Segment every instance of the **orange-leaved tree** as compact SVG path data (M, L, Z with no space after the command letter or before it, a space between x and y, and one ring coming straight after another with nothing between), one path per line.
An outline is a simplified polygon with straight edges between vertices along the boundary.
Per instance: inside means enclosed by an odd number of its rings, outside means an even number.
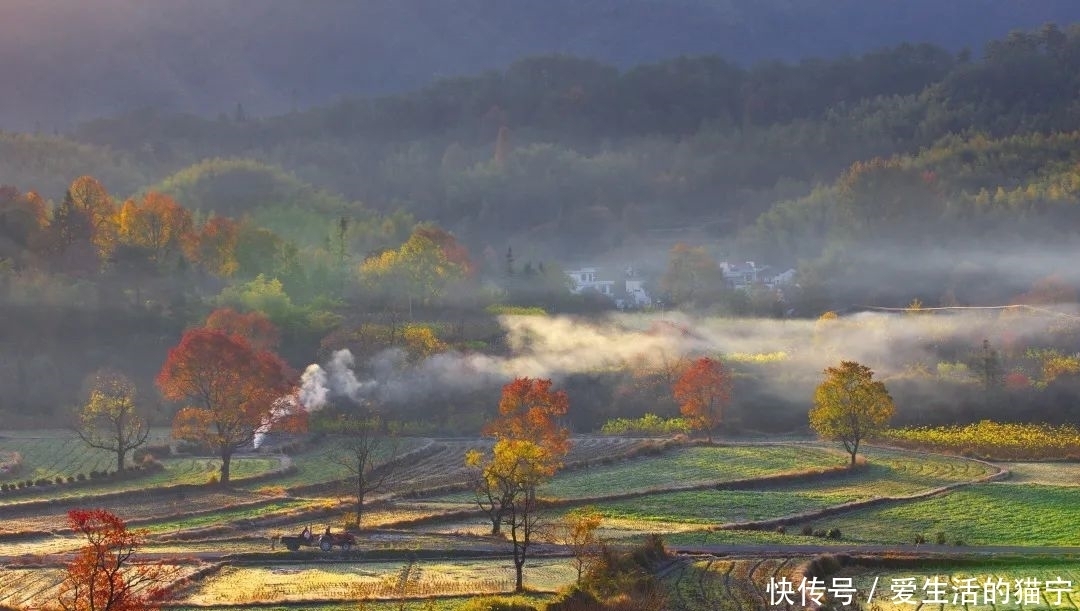
M252 443L256 435L272 428L283 430L302 430L306 425L305 412L293 398L292 374L282 360L274 352L257 348L245 337L216 329L199 328L187 331L177 346L171 349L156 381L165 398L175 401L186 401L190 404L178 411L173 420L173 435L177 438L207 444L216 449L222 461L221 482L228 483L231 456L240 448Z
M713 430L722 422L723 414L731 399L731 375L720 361L707 357L702 357L693 362L681 375L672 389L674 398L679 404L682 415L690 421L694 428L702 430L706 433L707 439L711 444Z
M119 230L121 239L126 243L146 249L150 254L151 259L159 264L165 262L170 256L181 253L183 249L191 248L195 235L193 217L190 211L182 207L170 197L156 192L147 192L140 201L129 200L124 203L119 214Z
M552 380L525 378L518 378L504 386L499 404L499 415L483 429L485 434L497 438L492 453L488 456L475 449L466 452L466 465L472 470L477 503L493 522L492 534L499 534L502 524L508 524L513 545L517 592L523 589L522 572L533 537L539 524L536 489L556 473L570 448L569 431L558 422L568 411L568 399L564 390L552 391Z
M68 511L68 520L70 527L78 537L86 540L86 544L78 551L74 560L68 564L66 577L60 585L57 604L66 611L145 611L157 608L157 603L167 594L162 584L166 577L164 567L159 564L134 563L133 558L136 549L142 542L142 534L128 530L123 520L104 509L84 510Z
M484 427L484 434L499 440L505 439L524 440L534 442L558 460L570 450L569 431L560 425L559 419L567 414L569 403L564 390L553 391L551 379L517 378L503 387L498 409L499 415Z

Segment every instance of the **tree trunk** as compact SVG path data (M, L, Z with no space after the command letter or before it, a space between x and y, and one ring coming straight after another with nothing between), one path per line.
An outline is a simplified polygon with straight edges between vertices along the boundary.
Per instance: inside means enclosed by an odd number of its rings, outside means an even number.
M122 449L117 449L117 473L121 473L123 471L124 467L126 450Z
M524 591L523 584L523 570L524 558L521 562L515 560L515 570L516 574L515 579L515 592L520 593Z
M230 477L230 466L232 451L230 450L222 450L221 457L222 461L220 483L223 484L228 484Z
M496 515L492 520L492 526L491 535L501 535L501 515Z
M856 457L858 449L858 442L856 441L851 447L851 455L850 468L854 468L856 465Z
M363 485L358 486L357 503L356 528L359 529L361 528L362 515L364 505L365 497Z

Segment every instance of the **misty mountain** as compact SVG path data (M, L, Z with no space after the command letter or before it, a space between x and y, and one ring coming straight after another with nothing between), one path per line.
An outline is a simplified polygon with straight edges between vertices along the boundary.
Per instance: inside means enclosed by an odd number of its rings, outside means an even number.
M0 127L8 129L64 129L82 120L149 107L211 115L238 110L260 116L328 102L340 96L396 92L418 87L439 78L504 67L526 55L569 53L624 67L679 55L717 54L744 66L771 58L788 60L855 54L901 41L930 42L954 51L967 47L978 51L985 41L1014 29L1030 29L1049 21L1063 23L1080 19L1080 5L1070 0L954 0L950 1L776 0L476 0L370 0L314 3L283 0L112 0L39 2L35 0L8 0L0 8L0 78L6 93L0 100Z

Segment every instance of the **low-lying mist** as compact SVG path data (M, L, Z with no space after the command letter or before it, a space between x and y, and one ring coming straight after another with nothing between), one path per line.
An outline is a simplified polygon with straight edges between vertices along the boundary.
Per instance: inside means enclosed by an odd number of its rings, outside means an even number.
M507 333L511 349L507 357L450 351L410 364L401 350L386 350L358 368L349 350L337 351L328 363L310 365L304 373L301 401L311 410L337 398L402 408L418 414L442 397L496 387L518 376L553 378L558 384L576 376L665 368L681 359L707 355L720 358L736 377L732 408L753 404L805 414L823 370L844 360L856 360L871 367L879 378L905 389L896 398L899 412L919 413L929 403L953 400L957 377L942 378L938 371L956 372L953 363L971 363L985 356L984 340L1003 372L1029 348L1054 348L1069 352L1080 331L1080 320L1073 307L1037 308L1019 306L997 309L955 309L892 313L866 312L817 321L702 317L670 312L662 314L620 314L589 320L566 316L507 316L500 319ZM977 371L971 370L964 381L969 389L979 383ZM619 414L618 403L604 411Z

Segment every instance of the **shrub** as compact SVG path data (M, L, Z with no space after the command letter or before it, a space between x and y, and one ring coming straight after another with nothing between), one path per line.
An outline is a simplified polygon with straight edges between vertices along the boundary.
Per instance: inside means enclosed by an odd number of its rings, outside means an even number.
M924 535L920 534L916 534L914 540L916 545L926 544L926 539Z
M638 419L619 418L606 422L601 429L601 433L611 435L636 435L651 436L685 434L691 430L690 422L683 418L674 418L664 419L654 414L649 413Z
M94 480L98 479L101 475L97 470L91 470L89 473L89 479Z
M787 533L786 532L786 528L783 524L776 526L775 532L782 535Z
M588 609L601 608L600 603L596 596L586 589L576 585L571 587L568 591L560 596L557 600L550 603L545 606L544 611L578 611L584 609Z
M86 475L82 473L78 473L75 477L76 481L81 482L87 480Z
M62 484L65 482L65 478L61 475L57 475L54 480L54 483L58 485Z
M814 530L813 532L813 536L820 538L825 538L827 535L827 531L823 530L824 529L820 529L818 530Z
M38 487L45 487L51 485L52 481L50 479L42 477L34 481L34 485Z
M935 536L935 541L937 545L945 545L947 542L947 538L944 532L938 531Z
M827 534L828 538L837 540L841 539L841 531L835 527L828 530Z
M801 534L805 536L812 536L814 532L812 525L808 524L804 524L801 529Z
M966 545L965 544L963 540L958 538L954 541L953 545L958 547Z
M20 489L24 489L26 486L26 482L24 481L19 481L17 484L17 488Z
M208 481L208 485L215 485L219 483L219 479L217 475L218 474L211 474L211 475Z

